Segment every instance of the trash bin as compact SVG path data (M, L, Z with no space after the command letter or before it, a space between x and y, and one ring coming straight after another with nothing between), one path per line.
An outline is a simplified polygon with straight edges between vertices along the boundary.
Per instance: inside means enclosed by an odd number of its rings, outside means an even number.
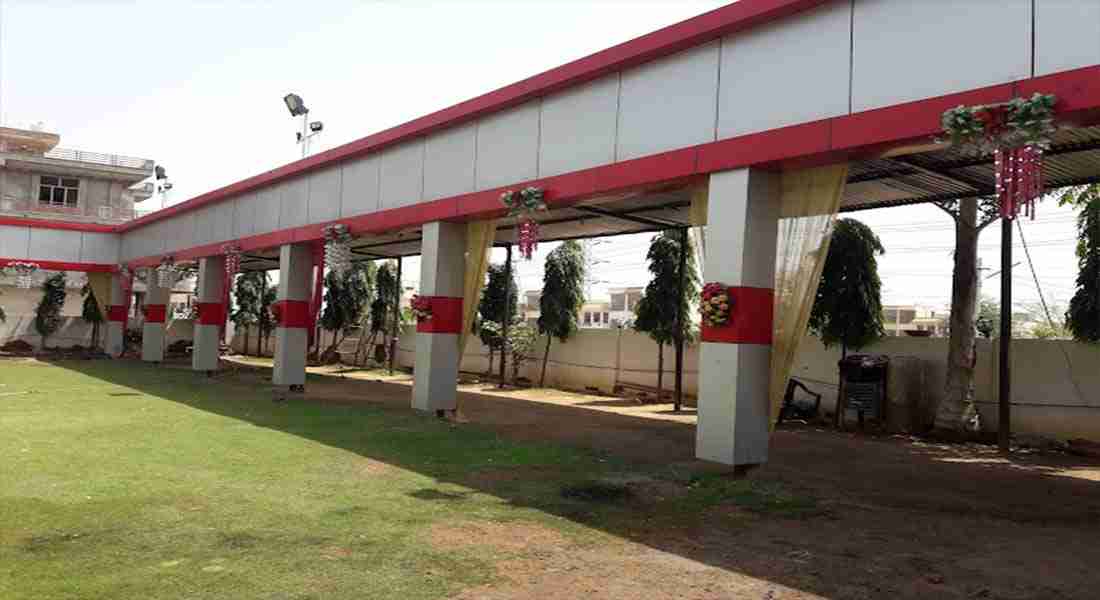
M882 355L854 354L846 357L838 362L841 386L840 401L841 407L838 411L838 416L845 416L850 411L854 412L861 426L866 418L884 421L887 392L889 357Z

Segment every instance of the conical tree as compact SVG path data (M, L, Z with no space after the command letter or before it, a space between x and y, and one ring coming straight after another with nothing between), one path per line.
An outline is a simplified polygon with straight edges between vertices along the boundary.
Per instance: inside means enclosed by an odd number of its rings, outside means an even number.
M57 273L46 279L43 284L43 295L36 309L35 326L36 330L42 337L42 348L46 349L48 337L54 334L61 326L61 311L64 304L66 295L65 286L65 273Z
M82 309L82 319L92 325L91 344L92 349L98 347L100 327L103 322L103 317L100 311L98 301L95 296L90 284L85 284L82 289L82 294L84 298Z
M563 243L549 254L545 262L543 287L540 302L540 315L538 319L538 333L548 336L540 376L540 387L545 385L546 369L552 340L555 336L563 343L577 331L577 315L584 303L585 259L583 247L577 242L572 240Z
M355 264L341 274L331 270L326 274L325 281L324 308L321 315L320 321L323 328L334 333L333 341L322 354L322 361L327 362L337 348L355 327L361 323L363 313L369 306L371 299L371 285L375 275L373 262Z
M1076 341L1093 343L1100 342L1100 185L1093 184L1085 187L1071 189L1062 196L1061 204L1077 206L1080 211L1077 222L1078 238L1076 253L1078 260L1078 270L1075 293L1071 300L1065 316L1066 325Z
M841 344L843 357L849 349L861 349L884 335L881 295L881 282L877 272L877 256L885 253L880 240L866 224L852 219L841 219L836 222L809 322L810 330L818 335L826 347Z
M514 277L509 281L508 270L504 264L489 264L487 272L488 282L482 294L478 307L480 322L476 324L476 332L490 351L489 372L493 372L492 366L494 353L499 353L501 360L506 360L504 350L504 341L501 324L509 317L514 318L517 314L516 305L518 298L518 287Z
M260 299L263 287L263 281L267 276L266 271L248 271L237 276L234 286L234 307L230 315L231 320L237 328L243 332L244 338L242 350L245 355L248 351L249 340L252 328L259 323L261 307ZM257 357L261 354L258 346Z
M683 291L680 288L681 238L680 232L666 231L653 237L647 254L648 268L652 276L636 309L635 330L648 334L658 344L658 361L657 394L659 400L663 386L664 359L663 350L664 344L675 344L680 336L690 340L694 334L694 319L689 316L694 299L698 293L698 279L693 251L689 239L686 249ZM681 321L679 315L685 316ZM681 322L679 330L676 325Z

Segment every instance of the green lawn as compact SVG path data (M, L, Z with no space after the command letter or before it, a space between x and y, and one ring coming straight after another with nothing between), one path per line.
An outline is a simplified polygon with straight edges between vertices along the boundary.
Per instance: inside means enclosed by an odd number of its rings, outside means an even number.
M554 529L575 545L600 544L612 522L629 520L630 507L561 494L564 486L622 471L624 464L577 449L507 441L474 426L458 426L405 411L366 406L322 405L299 400L276 404L257 376L210 380L185 370L152 367L135 362L89 361L53 364L2 361L0 373L0 599L299 598L438 598L498 577L493 565L510 551L490 546L441 547L429 541L432 526L473 521L526 522ZM765 507L772 497L740 486L684 484L685 495L659 511L669 519L727 499ZM791 510L790 499L774 494L776 510Z

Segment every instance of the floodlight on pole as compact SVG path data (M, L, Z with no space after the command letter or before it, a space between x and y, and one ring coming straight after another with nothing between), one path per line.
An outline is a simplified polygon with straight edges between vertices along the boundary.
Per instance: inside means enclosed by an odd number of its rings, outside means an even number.
M302 124L301 131L296 133L296 142L301 145L303 158L309 155L309 151L310 139L321 132L323 128L323 124L319 121L309 122L308 117L309 111L300 95L293 93L289 93L284 96L284 101L290 113L293 117L302 117Z

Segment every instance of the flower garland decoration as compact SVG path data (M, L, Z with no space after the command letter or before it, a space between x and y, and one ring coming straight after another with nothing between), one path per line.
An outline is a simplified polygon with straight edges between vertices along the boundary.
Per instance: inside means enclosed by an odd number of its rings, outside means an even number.
M352 237L348 226L344 224L335 224L324 227L324 264L341 276L351 267L351 260L352 256L350 244Z
M22 289L30 289L33 284L33 275L40 268L35 262L13 262L8 264L7 268L14 271L16 287Z
M732 310L732 302L729 297L727 284L712 282L704 285L701 294L700 310L704 324L711 327L720 327L729 323Z
M162 258L160 265L156 267L157 283L159 287L166 288L171 288L175 285L176 281L177 270L174 259L171 255L167 255Z
M425 297L418 295L414 295L411 300L410 303L411 310L414 317L418 322L429 320L432 318L432 308L430 298Z
M1005 103L971 106L960 106L943 113L941 121L946 140L957 145L970 145L984 152L994 152L995 162L996 189L1002 218L1014 219L1023 208L1024 213L1034 219L1036 202L1043 192L1042 165L1042 152L1050 147L1051 139L1057 128L1054 118L1056 99L1054 95L1036 93L1030 98L1017 98Z
M501 202L508 210L508 217L519 217L517 243L520 253L527 261L531 260L539 240L539 223L533 218L537 212L549 210L544 200L544 193L542 189L534 187L528 187L516 192L511 190L504 192L501 196Z

